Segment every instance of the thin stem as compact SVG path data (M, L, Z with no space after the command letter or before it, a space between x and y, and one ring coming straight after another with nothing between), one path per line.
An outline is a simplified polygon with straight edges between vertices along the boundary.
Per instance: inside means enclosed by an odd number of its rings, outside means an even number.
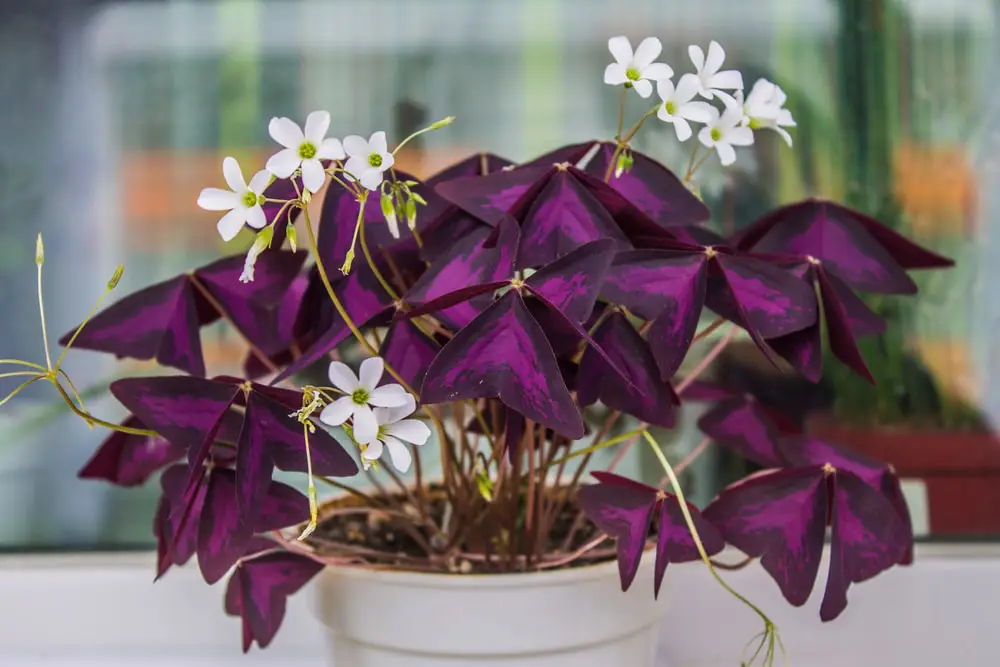
M624 118L628 89L623 86L622 89L622 94L620 100L618 120L617 129L615 139L619 140L621 137L623 126Z
M0 374L0 379L12 377L27 376L38 377L39 373L34 371L14 371Z
M553 464L558 464L564 461L591 453L607 447L615 445L640 435L644 432L645 427L633 430L615 437L588 447L571 453L553 462Z
M44 378L47 376L41 375L35 375L35 376L27 380L19 385L0 401L0 407L1 407L13 398L21 391L35 382Z
M205 300L218 312L220 316L240 337L249 348L254 355L261 361L270 372L276 373L279 369L264 352L257 347L239 328L228 314L222 305L210 292L195 274L192 273L187 276L190 282Z
M380 504L380 501L374 497L329 477L321 476L317 476L314 478L332 487L345 492L362 500L373 506Z
M399 302L399 296L383 275L375 263L371 254L366 240L365 225L363 219L359 218L359 222L356 231L360 230L360 238L363 255L369 267L379 283L391 299L395 302ZM361 205L363 217L364 199L358 201Z
M16 359L0 359L0 365L5 364L18 365L34 369L43 373L47 371L46 367L34 363Z
M74 398L79 405L80 409L86 412L87 410L84 404L82 397L69 376L65 371L59 370L58 372L66 381ZM58 369L58 361L56 366Z
M688 183L693 175L696 158L701 148L701 144L696 141L692 150L683 181L685 184Z
M47 370L51 370L53 368L50 356L45 313L44 307L42 285L42 261L36 262L37 270L37 282L38 302L40 314L41 325Z
M442 120L436 122L431 125L414 132L402 140L393 151L394 155L404 146L413 139L421 135L441 128L451 124L455 120L455 116L450 116Z
M317 493L314 481L313 470L309 437L310 424L303 422L303 430L307 468L307 497L309 502L310 516L310 520L306 527L297 539L299 542L303 541L314 532L317 526L318 518L318 510Z
M66 355L78 336L86 325L98 310L111 290L106 288L89 311L83 321L78 326L64 347L57 360L55 365L55 369L59 369Z
M697 342L708 336L716 330L726 322L725 318L719 317L703 330L697 333L694 337L692 342Z
M765 613L726 583L717 572L705 549L685 499L683 491L674 471L659 445L648 431L644 431L642 435L646 439L670 480L680 509L687 525L691 536L702 560L712 575L721 586L755 612L764 622L766 628L774 632L774 624Z
M707 368L722 352L734 338L737 328L734 324L727 334L695 367L676 387L676 393L679 395L685 391Z
M704 437L698 444L675 468L675 473L680 474L689 466L712 444L713 440L708 437ZM661 481L660 486L662 487L665 482Z
M124 426L103 420L79 409L61 385L56 379L49 377L50 380L72 411L87 422L95 424L111 430L128 434L150 437L157 437L159 434L155 431L150 430ZM41 376L35 379L41 379L47 376Z

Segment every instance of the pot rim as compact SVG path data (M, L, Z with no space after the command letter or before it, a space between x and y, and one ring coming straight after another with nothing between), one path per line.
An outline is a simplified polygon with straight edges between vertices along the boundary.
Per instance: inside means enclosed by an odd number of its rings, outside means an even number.
M403 585L416 588L443 589L476 589L557 587L609 577L613 574L617 577L618 560L615 558L604 562L563 569L544 571L505 573L460 574L424 572L385 568L379 569L344 566L328 566L324 571L324 576L333 576L393 585ZM642 564L647 565L652 562L647 557ZM653 549L646 549L643 553L648 554Z

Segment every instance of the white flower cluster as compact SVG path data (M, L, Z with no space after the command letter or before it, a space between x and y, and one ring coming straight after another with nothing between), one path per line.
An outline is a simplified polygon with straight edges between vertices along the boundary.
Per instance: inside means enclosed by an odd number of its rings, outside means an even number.
M415 398L396 383L379 386L384 370L384 361L377 356L362 361L358 376L346 365L338 361L330 362L329 377L333 387L345 394L324 408L320 415L320 421L331 426L340 426L351 420L352 437L361 447L363 464L366 470L388 450L392 465L401 472L407 472L412 462L412 457L404 442L422 446L430 436L430 429L421 421L414 419L404 419L416 410Z
M268 159L264 169L256 173L247 185L239 165L234 157L226 157L223 162L223 174L229 189L205 188L198 197L198 204L202 209L227 212L218 223L218 230L223 240L228 241L235 237L245 224L258 230L268 223L261 205L265 203L264 190L275 178L286 179L300 174L303 187L310 193L317 193L324 185L328 176L321 161L347 162L341 166L343 175L349 182L357 182L367 190L374 191L381 186L384 173L394 165L394 155L388 151L385 132L375 132L368 140L356 135L347 136L343 141L327 136L331 119L328 111L314 111L307 116L304 129L288 117L272 118L268 127L270 136L283 148Z
M672 79L674 70L666 64L654 62L663 49L660 41L653 37L644 39L634 51L627 37L621 36L609 39L609 50L616 61L605 68L604 83L635 89L643 99L652 95L653 81L661 101L656 113L662 121L673 124L678 140L684 142L692 136L691 122L704 124L697 136L702 145L717 152L723 165L731 165L736 159L734 146L748 146L754 143L754 130L773 129L791 146L792 140L785 127L796 126L790 111L784 108L786 96L779 86L765 79L758 80L744 99L742 74L735 70L722 70L726 52L717 42L711 41L707 54L697 45L690 45L687 50L696 72L683 74L675 85ZM720 99L724 106L722 110L696 98L707 100Z

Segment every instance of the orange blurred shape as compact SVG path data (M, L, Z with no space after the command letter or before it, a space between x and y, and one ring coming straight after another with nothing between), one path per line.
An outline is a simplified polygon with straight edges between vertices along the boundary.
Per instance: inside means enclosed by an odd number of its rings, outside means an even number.
M973 234L976 199L976 178L963 147L959 145L929 145L904 141L898 145L894 159L895 193L914 232L919 236L931 236L958 232L967 235Z

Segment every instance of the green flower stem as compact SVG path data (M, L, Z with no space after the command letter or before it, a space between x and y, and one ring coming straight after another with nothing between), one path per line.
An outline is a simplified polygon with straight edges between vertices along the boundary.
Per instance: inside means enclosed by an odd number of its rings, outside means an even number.
M762 610L736 591L719 575L705 549L686 502L683 491L674 471L658 443L648 431L644 430L642 434L650 446L669 478L672 489L677 498L679 507L683 515L691 536L702 560L714 578L724 589L751 609L761 618L765 625L764 635L770 637L770 646L765 657L765 665L769 660L773 664L773 656L774 642L777 635L777 629L773 622Z
M455 116L450 116L442 120L434 123L411 134L401 141L392 152L394 155L404 146L413 139L421 135L441 128L451 124L455 120Z
M615 445L641 435L645 432L645 428L640 428L590 446L574 452L552 462L550 465L558 465L574 458L592 453L601 449Z
M623 137L619 136L617 140L617 145L606 170L604 178L604 182L609 182L618 158L623 150L628 144L648 118L656 114L659 106L657 106L646 112L628 132ZM619 128L619 135L620 135L620 126Z
M30 368L44 373L48 370L43 366L34 363L16 359L0 359L0 365L5 364L18 365Z
M78 336L86 325L96 313L103 303L108 294L111 292L114 286L109 283L83 320L78 326L63 349L55 364L54 369L58 371L66 355ZM44 330L44 319L43 321L43 332Z
M47 335L47 330L44 306L42 286L42 269L43 265L42 256L40 252L35 255L39 258L36 263L38 302L40 314L43 343L45 353L47 369L51 370L52 366ZM41 236L39 233L38 240L38 246L41 247Z
M45 378L45 375L35 375L35 376L25 381L19 385L0 401L0 407L1 407L17 395L21 391L35 382Z
M63 399L74 413L89 423L101 426L108 429L128 434L152 437L157 437L159 434L155 431L144 429L129 427L103 420L92 415L80 409L74 404L73 400L57 380L48 377ZM43 376L35 379L42 379Z

